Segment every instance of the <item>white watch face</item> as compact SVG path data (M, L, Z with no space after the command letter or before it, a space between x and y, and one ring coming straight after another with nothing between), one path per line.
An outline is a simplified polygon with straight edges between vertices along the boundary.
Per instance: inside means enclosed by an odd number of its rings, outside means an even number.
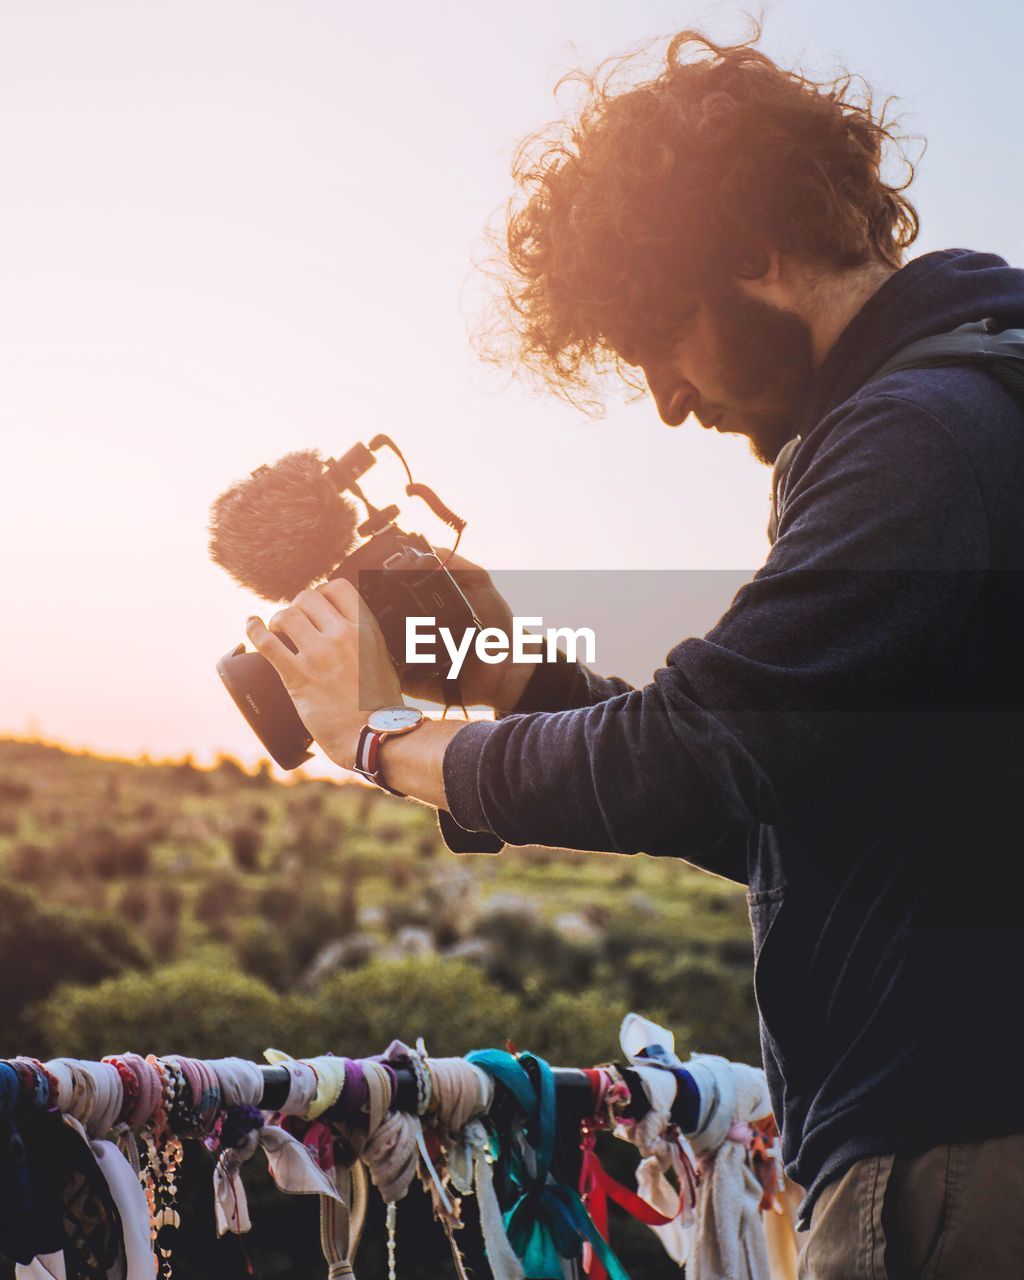
M423 718L423 713L419 709L403 706L378 708L370 714L367 721L368 726L373 730L383 732L398 732L411 729L418 725Z

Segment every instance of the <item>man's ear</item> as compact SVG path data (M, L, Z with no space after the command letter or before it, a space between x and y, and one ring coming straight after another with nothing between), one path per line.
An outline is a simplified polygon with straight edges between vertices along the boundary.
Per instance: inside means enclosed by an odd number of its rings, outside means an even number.
M770 290L779 283L784 270L782 258L778 250L764 243L750 244L736 256L732 270L733 283L743 289L747 286L753 286L757 292L766 287Z
M786 259L773 247L764 246L759 250L756 264L752 262L749 271L737 277L735 282L739 289L749 297L772 303L777 303L781 291L786 290L789 283Z
M776 248L766 247L764 251L764 260L768 264L766 270L759 276L759 283L767 287L773 287L781 282L783 274L783 263L782 256Z

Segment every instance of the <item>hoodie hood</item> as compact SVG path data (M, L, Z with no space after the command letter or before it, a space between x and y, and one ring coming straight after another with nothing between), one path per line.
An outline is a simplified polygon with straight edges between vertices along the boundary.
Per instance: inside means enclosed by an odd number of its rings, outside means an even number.
M1024 270L1013 268L997 255L956 248L931 252L911 261L888 279L854 316L814 375L797 415L793 434L805 437L827 414L852 396L887 360L914 341L948 332L964 323L992 317L1004 328L1024 325Z

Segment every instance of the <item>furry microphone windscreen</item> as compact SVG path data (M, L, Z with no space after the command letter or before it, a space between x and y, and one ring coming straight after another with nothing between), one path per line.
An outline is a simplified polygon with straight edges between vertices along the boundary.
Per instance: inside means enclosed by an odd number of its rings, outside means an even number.
M355 540L358 517L355 507L339 494L323 469L323 462L315 450L291 453L222 493L211 509L209 550L212 558L241 585L268 601L288 601L312 583L326 577L350 551Z

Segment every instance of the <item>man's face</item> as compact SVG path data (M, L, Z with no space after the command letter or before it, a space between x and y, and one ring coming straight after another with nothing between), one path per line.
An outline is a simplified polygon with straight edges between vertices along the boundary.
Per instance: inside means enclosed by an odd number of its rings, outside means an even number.
M675 339L656 352L622 350L622 358L641 367L663 422L678 427L692 412L704 428L748 436L753 454L770 466L793 433L793 417L814 369L811 331L801 316L749 296L734 284L704 299L692 319Z

